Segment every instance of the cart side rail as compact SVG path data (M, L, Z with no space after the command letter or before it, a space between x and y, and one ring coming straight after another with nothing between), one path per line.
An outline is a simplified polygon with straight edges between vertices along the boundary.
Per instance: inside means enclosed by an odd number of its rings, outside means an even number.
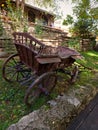
M43 49L44 47L45 49L45 45L38 40L33 37L34 36L29 35L29 33L15 32L13 33L14 39L14 43L16 47L18 53L21 61L29 67L34 70L38 67L38 64L35 58L35 56L39 54Z
M28 46L29 48L30 49L38 52L38 54L40 50L41 52L41 48L42 49L46 46L44 44L32 36L28 33L24 32L26 33L20 32L15 32L13 33L14 39L14 43L17 44L23 44L24 46Z

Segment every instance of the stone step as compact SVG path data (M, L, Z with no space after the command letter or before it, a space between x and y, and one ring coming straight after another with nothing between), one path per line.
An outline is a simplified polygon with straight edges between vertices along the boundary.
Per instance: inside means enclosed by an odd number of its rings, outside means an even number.
M0 58L5 58L9 56L7 52L2 51L1 53L0 51Z

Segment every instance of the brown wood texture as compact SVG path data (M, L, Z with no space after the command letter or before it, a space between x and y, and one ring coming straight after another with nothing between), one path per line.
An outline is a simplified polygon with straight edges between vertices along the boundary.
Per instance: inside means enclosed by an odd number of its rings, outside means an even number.
M29 33L15 32L14 34L13 32L14 39L14 43L18 52L20 59L22 62L34 71L36 71L39 75L39 73L41 74L45 72L53 71L59 68L64 68L70 66L74 63L75 59L71 57L74 56L80 56L80 54L74 50L71 49L67 47L60 47L62 46L56 47L48 46L44 44L37 39L30 35Z

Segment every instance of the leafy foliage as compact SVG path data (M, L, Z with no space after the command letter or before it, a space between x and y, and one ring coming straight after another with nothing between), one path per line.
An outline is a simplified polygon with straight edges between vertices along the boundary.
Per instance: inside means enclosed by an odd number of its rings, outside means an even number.
M10 18L12 22L12 27L14 31L20 30L21 28L21 30L26 32L28 29L27 15L26 17L25 13L24 15L21 8L17 8L13 7L10 1L8 0L7 3L8 15Z
M3 32L3 28L1 20L0 21L0 36L2 36Z
M79 39L77 38L71 38L68 42L68 46L79 51L80 51Z
M71 24L75 21L73 21L73 17L69 15L67 15L66 20L63 21L64 26L65 25Z
M71 19L73 18L69 15L67 15L66 19L65 19L63 24L67 25L71 24L72 25L71 28L71 32L79 37L86 38L91 37L89 36L97 34L98 30L97 21L98 23L98 18L94 18L98 15L96 15L96 11L93 11L92 7L91 9L91 1L89 0L72 0L75 5L73 9L73 13L76 17L75 19Z
M42 21L41 20L37 20L37 24L35 26L35 33L39 36L41 36L43 33Z

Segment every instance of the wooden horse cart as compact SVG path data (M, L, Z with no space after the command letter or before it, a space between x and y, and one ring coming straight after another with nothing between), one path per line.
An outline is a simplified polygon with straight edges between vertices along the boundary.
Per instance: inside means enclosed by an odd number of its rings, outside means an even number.
M22 84L22 85L27 84L29 84L25 96L25 103L28 105L32 104L37 97L42 93L46 94L44 95L49 95L55 86L57 81L57 72L60 70L64 70L61 72L65 72L64 69L70 66L75 62L77 58L81 57L79 53L74 50L64 47L58 46L60 47L54 47L48 46L44 44L29 34L27 33L15 32L14 34L13 32L14 39L14 43L16 47L17 53L12 55L7 58L3 65L2 72L3 70L3 77L6 81L11 82L16 81ZM76 77L78 73L78 67L76 66L70 74L71 78L70 79L71 82L74 82Z

